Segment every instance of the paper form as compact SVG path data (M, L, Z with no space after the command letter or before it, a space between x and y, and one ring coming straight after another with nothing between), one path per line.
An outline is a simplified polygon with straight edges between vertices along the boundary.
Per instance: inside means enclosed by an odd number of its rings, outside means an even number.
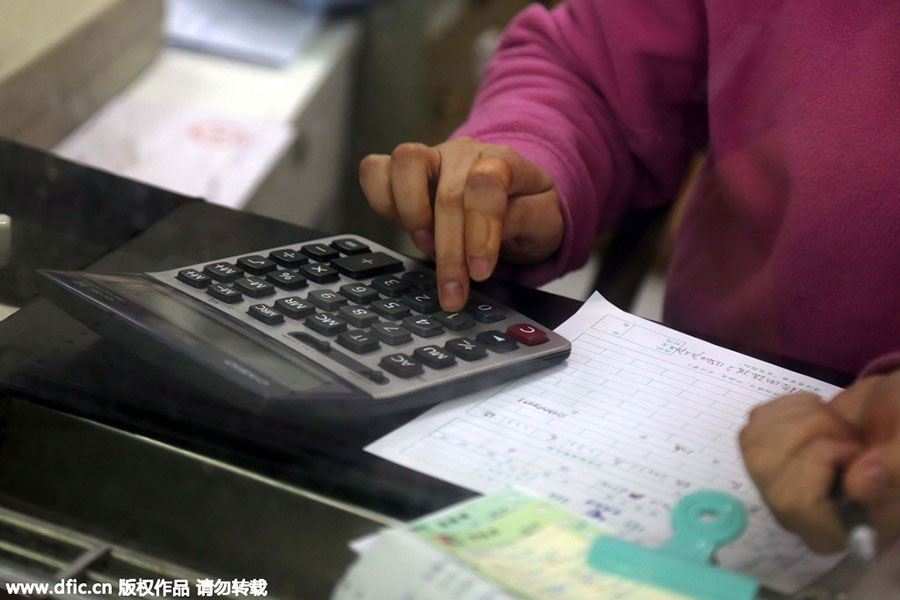
M512 596L507 595L450 557L406 529L393 529L380 534L365 551L361 558L346 573L333 592L330 600L380 600L391 599L414 600L515 600Z
M524 486L581 514L593 517L623 538L655 548L672 535L668 516L679 498L698 489L719 489L739 497L749 512L749 527L740 540L718 552L721 565L752 575L780 592L793 593L836 564L838 557L820 557L809 553L797 539L777 526L744 470L736 439L751 407L780 394L804 390L829 397L840 391L837 387L711 344L621 311L597 294L556 331L572 341L572 353L566 362L493 391L442 404L367 447L370 452L397 463L485 494L510 486Z

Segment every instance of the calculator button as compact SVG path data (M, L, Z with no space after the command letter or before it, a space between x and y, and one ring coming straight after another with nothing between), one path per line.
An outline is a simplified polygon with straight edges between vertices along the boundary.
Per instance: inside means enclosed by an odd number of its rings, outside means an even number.
M373 334L386 344L394 346L410 342L412 339L410 332L399 325L394 323L384 322L379 322L372 325L371 330Z
M406 305L397 301L389 299L381 299L371 303L370 307L377 313L383 317L390 320L399 320L410 315L410 308Z
M371 283L372 287L387 296L397 298L401 296L410 288L411 284L407 281L395 276L384 276L373 279Z
M211 281L211 277L201 272L194 269L185 269L178 272L176 278L181 281L195 288L205 288Z
M507 315L492 304L481 301L470 301L466 306L466 310L473 315L476 320L485 323L495 322L504 319Z
M362 354L374 351L380 348L378 340L373 334L358 330L353 331L347 331L338 335L337 340L338 344L343 346L358 354Z
M284 320L284 316L273 308L264 304L254 304L249 307L247 312L253 317L258 320L271 325L282 323Z
M347 303L347 299L330 290L314 290L309 293L307 297L308 300L323 310L330 311L336 310L341 306Z
M276 263L264 257L257 255L248 256L240 258L236 261L239 268L256 275L263 275L276 269L277 267Z
M405 318L402 322L403 326L417 335L421 337L432 337L443 333L443 328L434 320L426 316L412 316Z
M251 297L256 298L264 297L275 293L275 289L273 285L260 278L254 277L244 277L234 281L234 288L239 291Z
M487 356L487 352L484 346L467 337L461 337L450 340L444 344L444 348L463 360L470 361L478 360Z
M532 325L525 323L520 323L509 326L505 332L523 344L530 346L538 345L547 342L549 339L546 332Z
M231 264L223 262L219 262L204 266L204 271L205 273L218 281L227 282L233 281L243 275L243 272Z
M359 283L351 283L341 286L339 292L345 297L359 304L367 304L380 298L378 292L369 286Z
M443 348L435 345L430 345L418 348L413 353L413 357L428 366L434 369L443 369L455 365L456 361L453 355Z
M308 244L301 247L301 252L313 259L320 261L329 261L339 256L339 252L326 244L320 243L314 243L312 244Z
M324 264L308 264L300 267L300 274L313 281L319 283L325 283L338 280L339 278L339 274L336 270L329 266Z
M501 353L509 352L517 349L518 345L514 339L507 335L497 330L492 330L479 333L476 337L476 340L481 343L494 352Z
M215 298L227 303L235 303L239 302L243 299L241 293L229 286L218 283L212 283L207 289L207 293Z
M315 306L311 303L296 296L292 296L286 298L280 299L275 302L275 308L279 311L291 318L298 319L305 317L315 312Z
M403 296L403 301L409 305L418 312L428 314L433 313L439 310L439 305L437 297L435 294L422 291L416 291Z
M284 270L279 270L268 273L267 280L283 290L294 290L302 288L307 285L306 279L302 276L292 271Z
M464 312L459 312L451 313L444 311L440 311L434 315L434 318L446 327L451 330L457 331L472 328L475 324L474 319L470 313Z
M408 378L422 373L424 370L421 364L408 355L401 353L397 353L384 356L381 360L379 364L382 368L395 375L402 378Z
M427 291L436 289L437 285L435 274L431 272L423 271L410 271L402 274L401 276L404 280L409 281L413 288L420 290Z
M370 325L379 321L377 314L368 308L361 306L344 306L339 309L339 316L343 318L353 325L362 328Z
M343 332L347 329L347 324L345 320L328 313L316 313L309 316L304 320L304 324L311 329L323 335L330 336Z
M332 265L342 273L355 279L361 279L387 273L391 273L402 270L403 266L401 261L383 252L374 252L343 257L333 261Z
M352 255L370 252L370 248L357 240L350 238L345 238L333 241L330 245L341 252L348 255Z
M296 250L288 249L283 249L270 252L269 258L284 267L295 268L308 262L308 257Z

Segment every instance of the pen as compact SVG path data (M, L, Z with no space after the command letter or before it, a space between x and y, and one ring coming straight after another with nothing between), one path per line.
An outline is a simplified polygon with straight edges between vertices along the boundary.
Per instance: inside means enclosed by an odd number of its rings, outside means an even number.
M835 495L839 516L847 532L846 544L847 549L854 558L862 562L871 562L876 556L877 534L869 522L867 512L864 506L858 502L846 499L842 492L838 479L835 483Z

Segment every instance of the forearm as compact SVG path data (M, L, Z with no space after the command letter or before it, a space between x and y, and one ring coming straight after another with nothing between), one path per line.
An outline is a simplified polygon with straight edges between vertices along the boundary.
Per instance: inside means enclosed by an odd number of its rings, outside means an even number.
M525 11L509 26L496 55L488 67L469 119L454 135L473 137L482 141L509 145L550 173L559 190L566 230L560 251L537 269L529 267L528 283L538 283L582 264L589 254L596 232L611 227L628 205L650 205L671 200L690 154L705 138L705 114L701 99L705 68L705 34L701 3L692 0L613 3L572 0L550 12L536 6Z

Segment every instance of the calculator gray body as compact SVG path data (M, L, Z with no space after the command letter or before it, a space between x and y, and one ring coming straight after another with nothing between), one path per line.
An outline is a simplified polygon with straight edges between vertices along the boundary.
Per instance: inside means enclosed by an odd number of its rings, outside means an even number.
M279 299L308 298L313 291L336 291L348 283L368 286L377 275L357 278L341 274L338 281L320 283L307 279L307 286L289 291L276 286L275 293L230 304L210 295L208 288L190 286L178 279L181 270L201 270L213 263L235 264L249 255L269 256L271 252L315 244L329 245L338 240L356 239L376 253L388 255L401 264L387 273L400 278L406 271L431 272L425 267L374 242L353 235L337 235L288 246L279 246L168 270L130 276L143 279L189 311L194 310L237 335L255 342L260 352L245 349L229 355L232 346L227 337L206 338L226 340L221 343L188 342L189 329L172 323L164 327L147 325L136 306L142 298L133 294L125 298L98 274L45 272L41 291L61 307L106 336L157 363L182 378L239 403L256 397L274 405L301 402L317 412L342 411L358 406L361 415L417 406L425 406L528 373L566 357L571 349L567 340L507 307L473 291L473 301L496 309L502 318L488 323L474 320L471 327L457 331L444 327L439 334L422 337L410 331L410 340L393 346L382 341L377 349L359 353L336 342L337 335L321 333L307 326L306 319L285 317L281 323L268 324L249 314L248 307L258 304L274 307ZM382 361L386 355L404 354L412 357L416 349L424 347L444 348L449 341L463 337L475 340L477 335L491 331L505 332L513 324L524 324L546 333L547 340L535 345L517 344L515 350L500 352L488 351L483 358L465 361L455 356L455 365L438 368L423 367L418 375L400 377L385 370ZM257 368L243 358L269 351L306 369L320 370L321 385L292 390L292 384L269 378L265 368ZM379 323L404 328L402 322L379 316ZM341 307L365 306L372 303L347 300ZM348 331L371 332L371 327L361 328L348 324ZM404 296L392 299L380 294L380 299L405 304ZM430 315L410 308L410 317ZM279 265L272 273L297 270ZM314 312L338 315L338 311L326 311L317 307ZM331 264L313 259L308 264ZM411 287L410 294L423 291Z

